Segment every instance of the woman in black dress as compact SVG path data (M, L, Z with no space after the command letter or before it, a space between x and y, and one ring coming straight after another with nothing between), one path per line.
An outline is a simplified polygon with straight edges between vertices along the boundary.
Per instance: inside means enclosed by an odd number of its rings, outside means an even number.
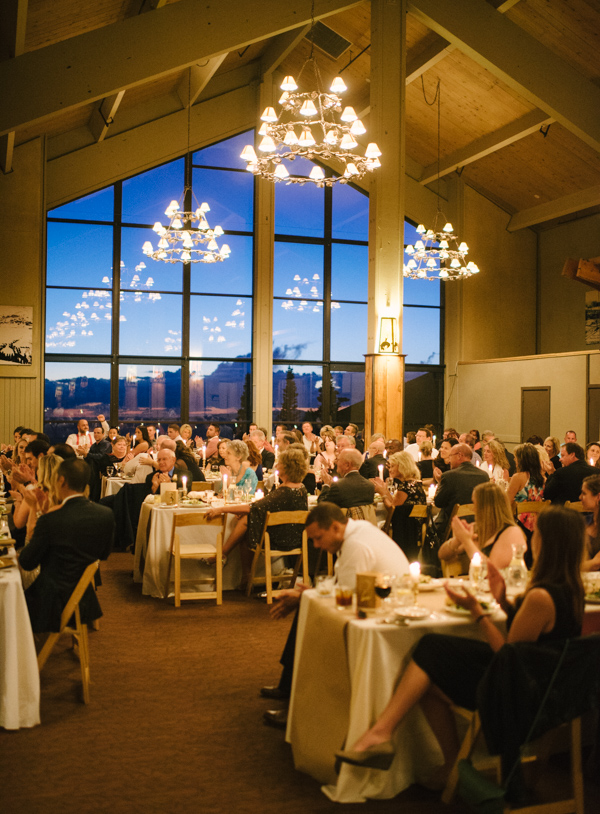
M394 749L391 738L406 714L419 702L445 756L439 779L442 783L454 764L459 746L451 705L456 704L472 710L476 709L476 690L495 654L506 643L562 640L580 635L584 608L584 590L580 574L584 548L584 525L579 513L557 505L540 514L532 539L534 562L530 584L524 594L512 604L507 600L504 579L492 563L487 564L491 592L507 615L509 632L506 639L483 610L475 595L446 590L452 601L469 611L486 637L485 641L429 633L420 640L409 664L389 703L374 725L361 736L351 750L337 753L338 759L358 766L385 769L392 764Z
M381 478L371 478L377 492L382 496L386 507L395 506L392 518L392 537L410 561L417 560L419 552L420 522L415 518L410 518L410 514L414 505L426 505L426 496L420 478L420 472L410 453L404 451L392 454L389 459L389 468L390 478L394 479L397 488L393 496Z

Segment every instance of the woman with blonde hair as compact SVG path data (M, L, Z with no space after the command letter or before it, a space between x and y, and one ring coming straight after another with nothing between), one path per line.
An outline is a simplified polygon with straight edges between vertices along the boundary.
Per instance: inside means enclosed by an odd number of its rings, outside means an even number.
M497 440L489 440L484 444L483 451L484 471L486 467L489 473L490 479L495 482L502 480L508 482L509 478L509 465L505 453L504 448Z
M184 442L186 446L190 447L194 447L193 432L191 425L187 424L181 424L180 428L179 433Z
M543 446L547 453L551 462L556 470L561 468L562 464L560 460L560 442L558 438L550 436L544 440Z
M326 431L324 427L321 431L322 449L316 457L314 463L315 473L320 472L322 468L331 476L335 475L336 471L337 453L335 434L332 429Z
M241 489L248 488L253 495L256 489L258 478L248 459L249 451L247 444L240 440L229 440L224 451L225 466L221 467L221 473L229 476L229 485L236 486Z
M476 486L473 492L473 501L475 513L475 523L469 524L456 516L452 521L452 537L439 548L439 559L449 562L462 558L464 573L468 571L469 562L477 551L482 554L499 569L508 567L513 555L512 544L524 544L526 541L522 531L517 526L505 490L490 481Z
M411 454L402 450L390 456L388 465L390 478L395 481L396 487L393 495L383 479L377 478L371 479L377 492L383 497L384 504L389 508L393 506L394 510L392 517L392 537L399 547L403 550L409 561L413 561L418 558L419 546L420 525L418 520L410 517L413 505L426 505L426 497L421 480L421 474Z

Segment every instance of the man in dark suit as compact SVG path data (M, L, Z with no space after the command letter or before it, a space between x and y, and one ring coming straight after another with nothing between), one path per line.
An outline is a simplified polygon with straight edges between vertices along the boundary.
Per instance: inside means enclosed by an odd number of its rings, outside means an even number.
M350 508L355 506L368 505L372 504L374 500L374 484L360 475L359 470L362 463L362 454L355 449L344 449L339 455L336 468L340 478L336 483L326 472L321 472L321 477L326 483L323 487L318 500L334 503L341 508Z
M107 558L112 548L114 525L113 513L107 508L91 502L83 495L89 479L89 468L84 460L74 458L63 461L57 471L56 492L62 502L60 507L39 517L30 542L20 553L19 561L23 570L30 571L41 565L40 574L27 589L25 595L34 633L58 632L62 612L85 569L95 560ZM102 613L93 587L89 585L80 603L82 622L88 623L100 617Z
M366 458L359 469L360 474L367 479L379 477L379 466L383 466L383 480L387 479L389 475L387 464L387 460L383 457L383 452L385 448L385 443L384 439L378 439L371 443L368 449Z
M474 487L489 480L488 473L471 463L472 449L468 444L457 444L451 447L447 460L452 468L441 475L440 484L434 499L435 505L441 509L435 521L437 529L442 537L445 533L450 514L455 504L467 504L472 503L472 494Z
M175 452L170 449L163 448L158 452L157 457L158 471L147 475L145 482L149 490L153 494L160 493L160 483L171 483L175 474L178 489L183 487L182 478L186 477L187 490L191 490L193 479L192 473L186 469L175 468L176 458Z
M249 432L249 437L256 446L261 455L261 460L263 471L273 469L275 458L274 452L267 450L265 446L266 442L266 438L264 432L257 428Z
M589 476L598 474L598 469L586 463L584 450L578 443L570 442L563 445L560 455L562 466L549 477L544 488L544 500L550 500L554 504L563 504L567 501L574 502L579 501L583 479Z

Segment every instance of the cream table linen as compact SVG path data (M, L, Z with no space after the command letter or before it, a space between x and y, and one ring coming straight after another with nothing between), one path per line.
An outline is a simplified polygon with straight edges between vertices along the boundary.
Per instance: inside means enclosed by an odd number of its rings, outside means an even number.
M18 568L0 570L0 727L7 729L17 729L21 727L31 727L40 723L39 705L40 701L40 685L35 646L30 621Z

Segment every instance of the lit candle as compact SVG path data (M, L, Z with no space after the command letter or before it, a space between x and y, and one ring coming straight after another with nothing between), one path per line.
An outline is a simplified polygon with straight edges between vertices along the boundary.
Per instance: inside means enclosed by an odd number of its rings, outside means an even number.
M264 497L264 493L261 489L257 489L255 492L254 499L255 501L258 500L262 499Z
M436 435L433 435L433 444L435 448L436 440Z
M429 487L428 490L428 496L429 500L433 501L436 491L436 486L433 482Z
M334 481L332 482L338 482L338 477L336 476L334 476L332 480Z
M480 467L480 462L478 459L476 462L476 466L479 467Z
M383 456L386 460L387 458L387 449L384 449L383 454Z
M481 566L481 556L480 552L475 552L471 560L471 564L476 567Z
M470 581L473 589L477 591L482 574L482 560L480 552L475 552L470 562L469 575Z
M421 461L422 455L420 451L418 454L418 461Z
M206 462L206 445L203 445L202 447L203 467L204 468L205 468Z
M183 495L185 496L187 493L187 476L182 476L182 481Z
M593 466L595 465L592 457L590 457L589 459L589 463L592 467Z
M493 466L490 462L488 465L489 473L490 478L492 478L493 470Z
M420 563L415 561L415 562L410 563L409 568L411 576L416 581L420 576L421 571L421 567Z
M275 436L272 436L271 439L271 446L274 446L275 442Z
M277 458L278 456L278 449L279 449L278 445L275 445L274 448L275 457Z
M379 478L382 479L383 479L383 472L384 468L383 465L378 465Z
M224 473L222 480L222 486L223 496L226 497L228 486L228 475Z
M278 470L275 470L274 474L275 478L275 486L278 487L279 483L279 474Z

